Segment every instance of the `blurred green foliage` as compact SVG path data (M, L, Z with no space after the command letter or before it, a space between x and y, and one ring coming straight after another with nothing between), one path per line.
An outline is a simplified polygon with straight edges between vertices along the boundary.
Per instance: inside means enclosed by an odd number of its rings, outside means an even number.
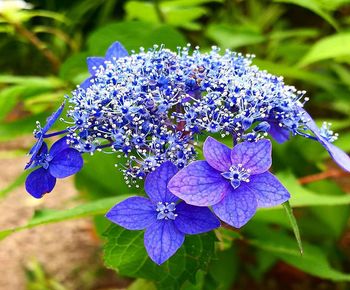
M90 0L71 1L65 0L30 0L26 8L8 4L12 1L0 1L0 8L0 143L31 134L37 120L43 121L71 90L88 76L85 60L87 56L102 55L111 43L118 40L129 50L136 50L141 46L147 48L155 44L163 44L172 49L190 43L194 46L199 45L204 51L214 45L256 55L254 64L274 74L285 76L286 82L306 91L311 100L306 106L314 117L332 122L334 127L340 134L339 146L350 152L350 0L168 0L164 1ZM200 254L194 253L198 260L189 264L185 258L186 247L160 270L149 265L144 249L130 242L139 239L139 233L124 231L117 227L108 228L109 240L106 246L106 264L124 275L139 278L129 289L155 289L153 283L143 279L153 280L162 289L168 289L163 285L178 283L177 289L183 284L182 289L230 289L234 284L237 289L293 289L308 289L310 284L315 289L347 289L350 277L346 272L350 267L350 248L348 223L350 197L345 192L350 191L349 182L340 183L342 172L325 162L329 157L319 144L298 137L282 145L274 144L274 170L292 194L291 204L298 220L304 247L304 255L300 256L288 219L282 208L259 211L253 220L238 234L221 228L217 233L216 256L198 264ZM113 196L136 193L126 187L111 158L98 154L85 157L86 166L76 177L76 185L87 204L67 211L39 211L26 226L1 232L2 238L16 231L46 223L85 216L99 215L104 212L120 197ZM0 191L1 198L23 182L23 174L6 188ZM195 238L187 243L189 252L198 247L212 247ZM103 219L96 218L97 231L101 233L110 224ZM125 252L121 255L114 243L120 243ZM169 279L160 282L159 277ZM300 274L299 270L311 275Z

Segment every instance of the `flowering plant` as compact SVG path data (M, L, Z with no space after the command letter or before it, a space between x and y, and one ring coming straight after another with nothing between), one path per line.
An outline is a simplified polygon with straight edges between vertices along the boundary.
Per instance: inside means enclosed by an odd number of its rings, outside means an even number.
M319 128L304 108L306 102L305 93L285 84L281 78L260 70L252 63L252 55L243 56L227 49L222 55L216 46L204 54L197 48L191 51L189 46L181 48L174 52L160 45L129 54L119 42L114 42L107 51L105 57L91 57L86 60L91 76L78 86L53 115L49 117L45 126L38 125L33 134L37 140L30 152L31 157L25 169L37 168L29 174L26 180L26 189L34 198L40 198L53 190L57 178L64 178L78 172L83 166L82 154L106 153L116 160L116 167L121 171L128 186L138 188L144 184L144 190L149 198L138 196L130 197L115 205L106 215L109 220L129 230L145 230L144 243L147 252L152 261L160 266L177 252L183 244L186 235L195 235L211 231L221 226L239 229L253 217L258 208L271 207L288 203L291 194L270 170L272 163L272 139L280 143L286 142L292 137L298 136L318 142L327 150L336 163L346 171L350 171L350 157L331 143L339 137L331 129L328 123ZM48 133L57 120L66 124L66 130ZM48 151L46 138L61 136ZM66 116L60 117L65 108Z

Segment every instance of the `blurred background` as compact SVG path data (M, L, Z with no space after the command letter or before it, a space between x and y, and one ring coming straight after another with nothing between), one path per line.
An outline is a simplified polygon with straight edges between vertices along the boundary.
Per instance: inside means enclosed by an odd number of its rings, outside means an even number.
M25 177L22 171L27 159L25 155L34 141L31 135L37 120L42 121L63 102L64 97L88 76L86 56L103 56L108 46L118 39L128 50L137 50L141 46L147 48L155 44L163 44L172 49L190 43L206 51L213 45L255 55L254 64L271 73L284 76L286 82L306 91L311 100L306 107L316 119L330 121L340 137L336 144L346 151L350 150L350 0L162 0L146 1L108 0L0 0L0 230L22 225L35 214L39 215L45 209L62 209L100 198L131 192L124 185L109 156L90 157L84 169L75 178L59 182L54 191L41 200L35 200L26 194L23 185ZM182 289L324 289L337 290L350 289L350 256L349 199L350 177L332 163L320 145L301 138L296 138L289 142L274 148L274 169L284 184L290 184L291 193L303 194L310 199L296 205L295 213L299 222L303 241L312 247L313 259L301 263L291 257L287 258L270 245L254 247L238 241L225 246L218 259L225 266L212 265L211 278L195 286L185 285ZM108 225L102 216L43 226L17 233L0 242L0 290L129 289L154 289L152 283L139 279L123 278L104 268L101 258L101 233ZM281 211L277 210L257 216L246 230L254 232L261 222L285 229L289 226Z

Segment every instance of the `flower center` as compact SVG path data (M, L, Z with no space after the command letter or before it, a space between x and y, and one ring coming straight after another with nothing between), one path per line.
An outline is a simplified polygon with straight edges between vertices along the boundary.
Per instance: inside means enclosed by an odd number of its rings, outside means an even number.
M221 175L225 178L229 180L230 180L231 184L233 187L235 189L239 187L241 183L241 181L248 182L249 182L250 172L250 170L242 167L242 164L237 164L239 165L234 165L230 167L229 171L222 173Z
M333 133L335 132L331 130L331 123L324 122L321 128L320 129L320 135L328 141L332 143L338 139L338 133Z
M158 212L157 219L160 220L164 219L166 220L170 219L174 221L177 215L176 213L175 215L175 203L159 202L158 201L156 211Z
M45 169L47 169L49 166L50 161L53 159L50 155L46 153L47 154L41 154L37 157L36 164L43 167Z

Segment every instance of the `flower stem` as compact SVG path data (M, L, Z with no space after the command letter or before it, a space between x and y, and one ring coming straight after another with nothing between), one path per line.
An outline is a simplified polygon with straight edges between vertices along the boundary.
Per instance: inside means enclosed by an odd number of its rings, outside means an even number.
M44 42L43 42L33 33L20 23L16 21L14 21L5 15L5 13L2 13L1 16L7 22L15 29L15 31L26 39L41 52L46 59L50 62L55 73L56 72L57 72L59 68L60 62L59 60L54 54L47 46Z
M157 15L159 20L161 23L165 23L166 21L165 16L162 11L160 5L159 0L154 0L154 5L156 12Z

